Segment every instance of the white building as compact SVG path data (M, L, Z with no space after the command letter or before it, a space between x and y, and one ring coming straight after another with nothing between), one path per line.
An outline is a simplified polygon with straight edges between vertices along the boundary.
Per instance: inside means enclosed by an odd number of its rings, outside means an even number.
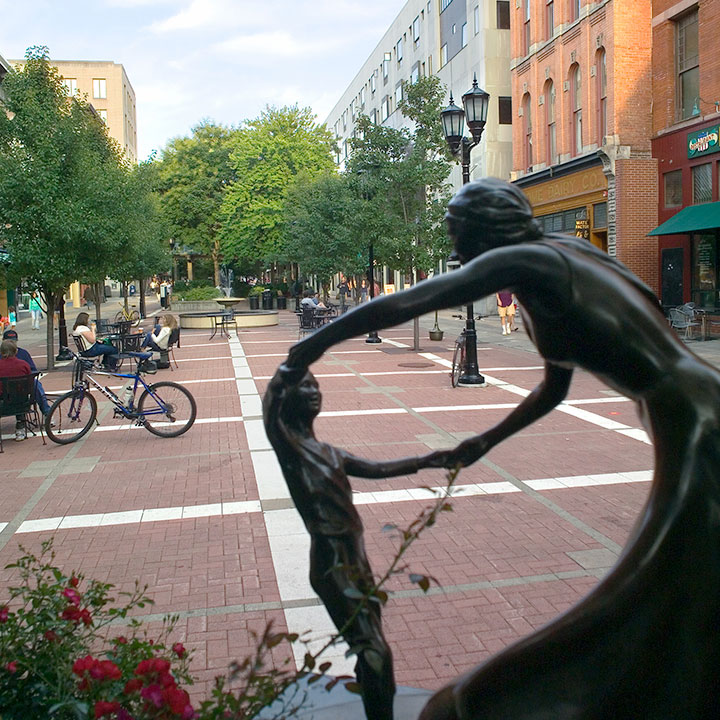
M504 0L408 0L379 43L370 55L328 116L326 124L337 135L340 152L336 161L342 167L349 151L348 139L352 137L359 114L366 114L372 121L399 128L409 123L396 108L402 97L402 81L411 81L421 75L437 75L453 94L459 106L461 95L471 88L475 73L480 87L491 95L486 128L481 143L471 154L471 178L493 176L509 179L512 166L512 119L510 65L510 1ZM461 173L457 167L451 178L457 188L461 182Z

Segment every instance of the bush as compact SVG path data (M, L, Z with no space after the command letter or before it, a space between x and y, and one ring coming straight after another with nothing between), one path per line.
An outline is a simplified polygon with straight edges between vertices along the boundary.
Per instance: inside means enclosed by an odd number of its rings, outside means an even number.
M199 286L185 290L179 293L175 290L175 295L179 295L182 300L194 301L211 300L223 296L223 292L214 287L204 286Z
M250 288L248 295L248 297L257 296L261 295L264 290L266 289L265 286L255 285Z

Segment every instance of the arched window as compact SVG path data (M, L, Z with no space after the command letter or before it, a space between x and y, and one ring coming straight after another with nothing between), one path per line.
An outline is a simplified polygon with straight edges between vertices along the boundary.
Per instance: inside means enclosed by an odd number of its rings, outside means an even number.
M544 90L546 122L546 161L548 166L552 165L557 163L557 143L556 124L555 89L552 80L548 80L545 84Z
M598 116L598 138L597 142L598 146L602 145L607 134L607 78L606 57L605 48L600 48L596 54L596 74L598 101L597 100Z
M577 155L581 154L583 149L582 126L582 93L581 74L579 65L576 63L570 68L570 83L572 118L571 139L572 137L572 154Z
M532 147L532 110L530 93L526 93L523 97L522 103L524 123L524 164L527 171L531 171L533 162Z

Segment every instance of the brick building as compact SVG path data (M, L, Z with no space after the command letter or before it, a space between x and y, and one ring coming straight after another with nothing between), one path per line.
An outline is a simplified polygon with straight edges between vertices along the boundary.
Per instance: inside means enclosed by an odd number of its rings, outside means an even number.
M584 237L624 263L654 289L658 289L657 240L647 235L657 224L657 162L651 154L652 103L651 0L516 0L513 4L511 21L513 124L513 179L526 193L546 230L570 232Z
M653 69L652 152L658 164L659 181L658 212L659 227L652 232L659 242L660 295L664 305L671 306L690 301L710 310L720 309L719 261L720 221L720 40L717 33L720 20L720 0L653 0L652 14Z

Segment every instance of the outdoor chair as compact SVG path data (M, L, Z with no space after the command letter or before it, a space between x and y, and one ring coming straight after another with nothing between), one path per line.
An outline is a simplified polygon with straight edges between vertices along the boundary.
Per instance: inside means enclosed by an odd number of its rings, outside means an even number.
M701 326L699 322L695 322L690 315L685 312L680 308L670 308L669 312L670 324L672 328L679 332L682 331L684 340L688 340L692 338L692 328Z
M313 332L317 327L317 321L314 308L306 305L307 306L301 306L301 310L298 316L298 339L309 332Z
M169 367L172 373L173 370L172 364L175 363L175 368L179 367L175 358L174 351L175 346L180 347L180 328L174 328L171 332L167 349L160 352L160 363L159 367Z
M6 377L0 378L0 418L9 416L13 416L24 423L26 430L36 434L35 430L39 429L44 444L46 444L43 431L41 415L36 400L36 385L40 372L30 374L17 377ZM0 430L0 453L4 452L1 428Z

